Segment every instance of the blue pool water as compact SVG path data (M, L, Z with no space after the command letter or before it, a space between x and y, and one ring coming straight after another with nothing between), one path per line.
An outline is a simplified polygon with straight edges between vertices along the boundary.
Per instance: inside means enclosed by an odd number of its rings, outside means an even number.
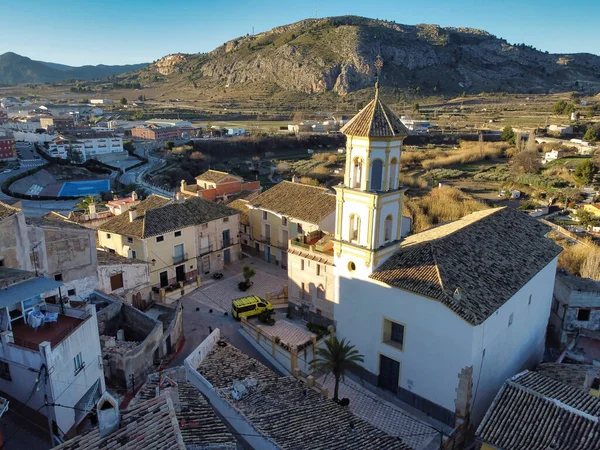
M58 194L59 197L78 196L84 196L90 194L95 195L101 192L105 192L110 190L110 179L103 179L99 180L92 180L80 181L64 182Z

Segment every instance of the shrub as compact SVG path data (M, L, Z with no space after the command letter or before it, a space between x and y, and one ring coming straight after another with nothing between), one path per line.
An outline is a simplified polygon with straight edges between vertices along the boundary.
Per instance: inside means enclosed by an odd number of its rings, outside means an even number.
M279 336L275 336L274 338L274 342L277 344L279 344L281 342L281 338Z
M258 318L261 323L264 323L271 326L275 324L275 319L271 316L275 313L272 311L266 310L259 315Z
M309 321L306 325L309 331L310 331L318 336L318 339L322 339L321 338L329 333L329 331L327 327L310 322Z
M468 173L463 171L454 169L434 169L425 173L424 178L429 179L436 181L447 179L453 179L460 178L466 175Z
M238 283L238 287L240 290L241 291L245 291L249 289L250 288L250 284L243 280Z
M338 403L339 405L345 407L349 406L350 401L349 398L342 398Z

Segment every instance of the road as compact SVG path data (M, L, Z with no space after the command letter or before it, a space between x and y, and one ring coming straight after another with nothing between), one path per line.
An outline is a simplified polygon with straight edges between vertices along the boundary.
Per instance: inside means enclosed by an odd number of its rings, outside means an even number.
M119 177L119 181L126 184L136 184L146 189L149 193L154 194L171 197L172 193L163 190L155 187L144 182L143 177L144 173L157 167L164 163L164 160L151 156L151 151L160 146L159 143L152 141L134 141L135 153L140 156L148 159L149 163L134 169L126 172Z

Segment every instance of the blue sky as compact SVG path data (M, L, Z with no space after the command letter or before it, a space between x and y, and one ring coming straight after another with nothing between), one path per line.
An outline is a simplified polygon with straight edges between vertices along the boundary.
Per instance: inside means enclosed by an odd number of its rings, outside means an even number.
M560 53L586 52L600 54L600 34L597 27L600 14L600 0L573 0L569 2L554 0L430 0L417 1L391 0L367 1L363 0L327 1L302 0L298 1L248 0L209 1L205 0L68 0L0 0L1 33L0 52L12 51L35 59L73 65L94 64L120 64L150 62L168 54L178 52L191 53L209 51L228 40L251 32L253 27L256 33L278 26L307 18L350 14L395 21L402 24L432 23L444 26L463 26L483 29L512 43L524 43L545 51Z

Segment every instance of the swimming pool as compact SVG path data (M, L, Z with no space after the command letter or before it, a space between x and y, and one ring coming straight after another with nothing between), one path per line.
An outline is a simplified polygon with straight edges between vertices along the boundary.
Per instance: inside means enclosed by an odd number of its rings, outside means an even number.
M78 181L64 182L58 194L59 197L71 197L84 196L90 194L95 195L101 192L106 192L110 190L110 179L103 179L99 180L92 180Z

